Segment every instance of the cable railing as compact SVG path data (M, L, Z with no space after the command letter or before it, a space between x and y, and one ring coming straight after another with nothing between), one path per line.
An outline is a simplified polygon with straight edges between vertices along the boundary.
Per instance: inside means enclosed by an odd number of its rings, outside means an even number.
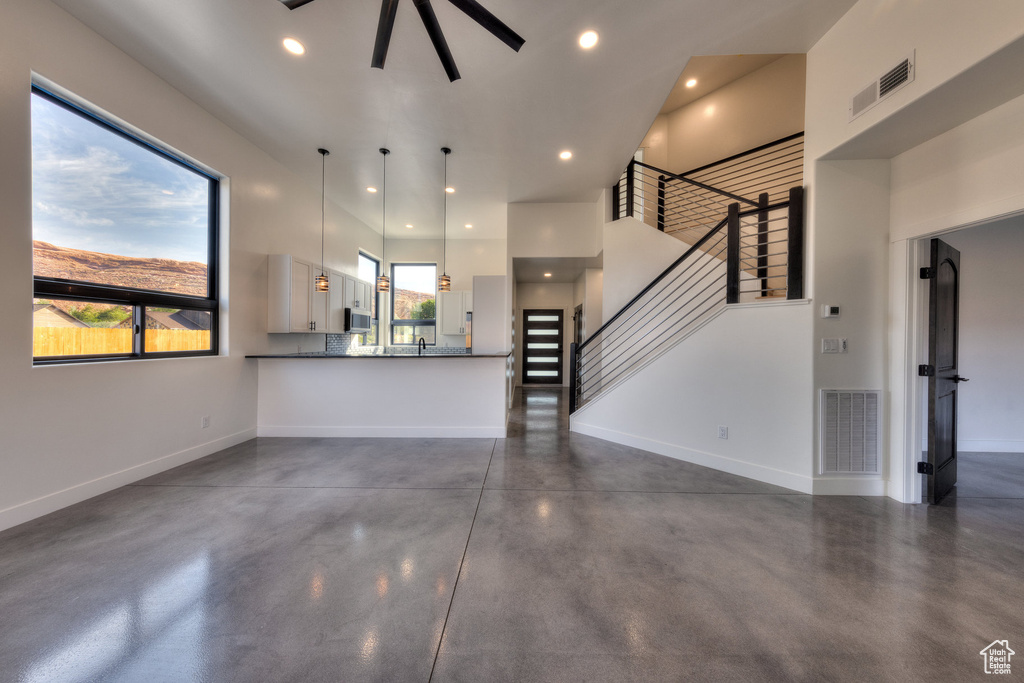
M692 245L723 216L730 203L739 202L746 207L757 206L760 195L768 194L767 203L784 202L789 188L803 184L803 133L798 133L700 168L679 174L675 174L638 161L631 161L619 182L613 189L613 218L631 216Z
M784 201L770 202L770 193L761 193L756 202L746 201L729 203L716 222L694 239L692 246L586 340L570 346L570 413L584 405L668 351L730 304L777 298L798 299L803 297L803 187L790 187Z

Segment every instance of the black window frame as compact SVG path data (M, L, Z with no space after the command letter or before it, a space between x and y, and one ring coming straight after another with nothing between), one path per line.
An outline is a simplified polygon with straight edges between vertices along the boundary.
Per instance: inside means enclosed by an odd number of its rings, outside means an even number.
M395 342L395 326L401 326L405 327L412 326L431 327L435 328L434 341L426 344L428 346L436 346L437 342L436 314L437 306L437 282L436 278L437 262L391 262L390 267L390 296L389 301L390 305L389 316L390 320L389 333L389 341L391 346L416 346L419 342L405 343ZM435 319L394 319L394 298L397 291L395 272L395 268L406 266L432 266L435 270L434 286Z
M373 310L376 316L371 318L371 324L376 328L376 336L377 342L374 346L383 346L380 332L381 302L381 293L377 288L377 278L380 276L382 264L381 260L360 249L358 253L358 258L364 258L375 263L375 274L371 281L373 289L374 305ZM359 335L361 344L366 344L366 333Z
M126 354L79 355L33 357L33 365L66 364L88 362L212 356L219 355L219 221L220 183L217 177L168 151L134 135L79 105L34 83L31 88L32 96L39 96L175 164L206 178L209 184L207 279L207 296L203 297L93 283L75 280L33 276L33 298L44 299L73 300L88 303L127 305L133 308L133 350ZM211 313L210 346L208 350L162 352L145 352L146 307L205 311Z

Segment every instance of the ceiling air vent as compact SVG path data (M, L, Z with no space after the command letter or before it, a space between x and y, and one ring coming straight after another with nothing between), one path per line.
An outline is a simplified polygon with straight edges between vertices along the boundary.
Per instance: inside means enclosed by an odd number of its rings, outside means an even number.
M915 67L914 52L851 98L849 110L849 121L853 120L907 84L914 80Z

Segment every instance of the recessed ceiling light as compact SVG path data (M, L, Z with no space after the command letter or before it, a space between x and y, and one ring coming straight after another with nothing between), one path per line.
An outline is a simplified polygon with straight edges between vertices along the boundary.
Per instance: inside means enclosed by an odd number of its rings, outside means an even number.
M697 80L693 78L691 78L685 82L685 86L688 88L692 88L696 86L697 84Z
M573 154L572 152L568 150L565 150L561 152L560 151L559 158L563 160L568 160L572 158Z
M544 277L548 278L551 277L552 277L552 273L544 273Z
M283 44L286 50L295 55L303 55L306 50L303 44L296 39L288 37L283 40Z
M445 192L450 194L455 192L455 188L450 186L445 188Z
M370 193L375 193L378 191L376 187L375 187L370 186L366 188L366 191Z
M473 224L467 224L469 223L465 224L465 228L467 229L471 229L473 228Z
M593 48L598 43L598 35L594 30L589 30L580 35L579 43L582 48L587 49Z
M407 224L404 226L408 229L412 229L414 227L413 224Z

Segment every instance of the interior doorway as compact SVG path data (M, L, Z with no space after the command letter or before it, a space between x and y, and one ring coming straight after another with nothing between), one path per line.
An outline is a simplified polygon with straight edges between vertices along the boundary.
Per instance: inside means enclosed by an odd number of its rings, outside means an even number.
M1024 255L1024 214L945 232L940 239L961 253L958 365L959 373L970 378L970 382L959 384L956 415L957 482L948 499L1024 499L1024 421L1018 419L1024 409L1020 388L1024 383L1024 366L1018 359L1019 340L1024 331L1024 312L1018 302L1024 290L1015 274ZM930 299L926 280L921 280L918 267L908 274L921 288L912 327L918 337L913 368L929 363L927 347ZM919 443L914 460L926 460L929 447L927 378L915 376L908 398L916 393L913 442ZM929 266L927 254L931 236L917 241L917 266ZM919 479L919 501L926 502L929 475L911 474Z

